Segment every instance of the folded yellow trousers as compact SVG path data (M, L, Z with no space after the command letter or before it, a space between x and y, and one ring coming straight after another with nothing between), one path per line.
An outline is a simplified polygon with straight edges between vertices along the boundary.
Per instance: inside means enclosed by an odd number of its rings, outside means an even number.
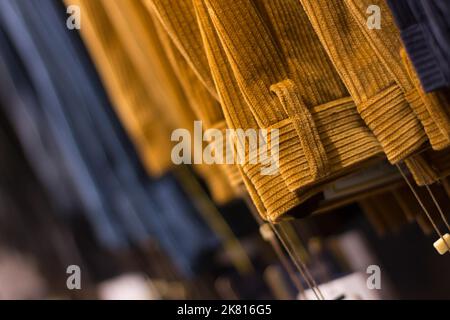
M400 40L400 35L386 2L383 0L345 0L345 4L357 23L379 59L401 87L408 102L423 126L432 148L436 150L442 150L450 145L450 118L448 112L448 102L441 93L426 94L422 88L420 82L410 61L409 60ZM415 155L412 157L405 159L406 163L416 180L418 184L430 183L436 181L436 177L431 174L433 170L425 159L421 159L421 155ZM367 26L367 15L366 10L371 5L376 5L381 9L382 19L382 25L381 29L369 29Z
M253 115L247 105L237 84L220 41L208 13L207 9L203 0L195 0L194 4L200 27L208 60L211 70L222 105L226 121L229 128L255 129L259 128ZM269 175L261 175L261 164L250 164L248 161L240 167L243 173L244 182L251 197L261 216L266 219L275 221L280 218L299 205L308 198L302 198L298 196L294 192L290 192L279 174Z
M427 150L424 154L420 154L410 158L405 161L408 168L418 185L428 185L436 182L449 175L450 158L448 163L445 162L447 153L449 140L448 135L450 126L448 121L449 117L450 99L450 94L448 90L444 90L427 94L423 90L410 60L407 56L405 50L402 50L402 60L408 71L409 76L420 94L420 98L424 106L417 112L420 112L420 117L429 137L431 145L436 152ZM436 166L435 162L439 163ZM438 161L441 159L445 161Z
M173 5L169 7L167 1L147 1L151 9L158 13L155 15L161 20L174 42L178 47L180 52L185 56L190 65L194 68L204 84L211 84L213 80L211 75L210 68L203 46L203 41L200 32L196 33L198 28L193 24L192 17L196 20L194 8L187 5L182 1L171 3ZM301 203L300 199L295 194L288 191L282 180L277 182L277 179L273 176L264 176L260 174L261 166L247 164L241 167L247 189L258 210L263 217L274 220L287 212ZM234 125L228 118L229 127L246 129L251 128L258 128L257 124L253 126L246 123L245 119L252 116L249 111L247 117L242 119L245 124ZM233 108L238 108L242 103L238 97L235 102L231 102ZM246 172L251 174L251 179L257 180L258 192L248 176ZM228 92L233 88L226 88L224 95L226 100L229 96ZM209 88L210 93L212 91L216 92L216 87L213 83L213 88ZM202 10L204 22L209 19ZM175 4L176 9L174 11L170 10ZM190 31L186 35L186 30ZM211 62L214 66L215 61Z
M307 17L298 1L207 0L206 4L215 29L223 47L242 96L255 118L259 127L265 129L280 129L280 173L289 190L298 192L353 169L379 154L381 150L379 144L360 118L352 101L334 69L309 22Z
M424 128L431 145L434 149L439 150L449 146L450 142L450 119L446 111L447 107L438 101L428 101L427 96L423 90L412 66L404 61L406 54L401 42L400 34L396 26L388 6L385 0L345 0L345 4L358 24L360 29L364 34L372 49L402 89L407 100ZM367 8L371 5L377 5L381 11L381 29L369 29L367 26Z
M218 100L217 92L215 88L204 50L203 43L199 34L199 27L196 19L192 1L168 0L139 0L143 2L152 13L161 23L179 51L191 68L196 74L198 78L213 97Z
M214 22L214 17L207 8L209 1L194 1L201 27L209 62L221 101L227 123L230 128L261 128L258 122L258 117L261 118L261 114L255 114L247 99L231 62L225 45L220 36L220 32ZM361 121L354 106L347 97L333 103L316 106L313 111L318 122L317 133L324 140L332 168L341 173L345 173L345 166L341 166L338 157L338 152L347 146L351 134L355 134L363 141L368 142L365 146L366 154L375 155L381 151L377 142ZM262 175L260 171L261 166L247 163L241 167L245 173L246 184L252 198L258 204L260 212L266 211L265 218L273 220L278 220L285 215L289 215L294 208L322 190L319 184L303 185L301 189L292 186L296 181L287 179L283 172L283 162L280 158L280 168L281 176L277 174L269 176ZM315 161L306 157L299 147L299 138L291 119L276 121L277 126L272 126L281 130L280 147L285 155L291 154L293 160L291 164L292 172L301 174L297 178L294 174L292 179L309 180L310 173L307 161ZM351 159L351 155L344 155L344 163L358 160ZM270 84L266 88L271 98L279 99L269 92ZM236 25L228 30L241 30ZM225 1L220 5L233 4ZM271 126L266 126L262 128L271 128ZM238 64L242 66L248 66L245 64ZM286 81L287 86L292 85ZM337 104L340 108L334 108ZM350 144L357 140L353 139ZM357 152L354 156L358 158Z
M380 36L384 36L384 30L390 27L385 25L379 30L373 30L367 31L367 24L359 19L355 19L352 8L353 1L329 0L300 0L313 26L323 45L355 102L361 116L374 133L391 163L397 163L418 151L427 140L424 128L414 112L411 104L416 100L410 97L414 91L414 97L418 96L410 84L406 88L401 80L406 78L403 70L391 72L390 65L392 60L401 65L398 51L394 54L399 57L384 56L384 51L374 50L374 45L378 45ZM389 31L385 38L390 39ZM388 51L393 49L388 47Z
M402 60L408 72L408 74L417 91L419 92L422 104L416 104L423 107L417 110L417 111L427 132L431 145L434 150L442 150L449 147L450 143L450 90L447 89L438 91L431 93L425 93L421 86L420 81L409 58L403 48L401 51Z
M203 45L199 28L192 3L181 1L168 1L152 0L145 2L154 19L154 23L157 27L158 33L166 53L182 85L197 119L202 121L205 129L217 129L222 131L225 138L226 124L222 110L212 78ZM236 192L240 191L243 183L238 166L233 164L222 164L221 167L230 184ZM222 148L222 152L226 152L226 141L217 141L216 148Z

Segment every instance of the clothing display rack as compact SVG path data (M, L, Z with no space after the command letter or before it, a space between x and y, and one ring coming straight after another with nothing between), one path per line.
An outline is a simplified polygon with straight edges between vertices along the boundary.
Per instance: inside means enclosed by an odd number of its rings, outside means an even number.
M450 2L438 0L1 0L0 13L0 299L6 299L283 300L450 299L450 276L441 271L450 266L450 22Z

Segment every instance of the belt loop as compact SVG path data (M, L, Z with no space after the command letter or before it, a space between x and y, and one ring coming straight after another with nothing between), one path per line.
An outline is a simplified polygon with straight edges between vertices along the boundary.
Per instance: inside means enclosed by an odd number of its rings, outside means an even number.
M327 155L324 147L322 143L312 115L302 100L298 92L298 88L292 80L287 79L271 86L269 89L277 95L285 111L291 120L298 136L309 167L311 176L314 178L319 178L324 176L327 174L329 165Z

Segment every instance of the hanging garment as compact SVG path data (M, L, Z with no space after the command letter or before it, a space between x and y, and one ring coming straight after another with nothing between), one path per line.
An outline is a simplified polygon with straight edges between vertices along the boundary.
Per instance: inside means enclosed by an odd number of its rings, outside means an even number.
M415 73L406 63L404 57L400 34L396 26L393 18L385 1L381 0L372 1L368 0L359 1L351 0L347 0L345 3L371 47L385 67L402 89L408 102L423 126L432 147L438 151L450 145L450 119L448 115L445 111L447 107L442 103L428 99L420 85L414 79ZM367 16L366 9L372 5L376 5L380 8L381 22L380 29L369 29L367 25Z
M449 147L450 135L450 109L449 105L450 97L450 90L441 90L436 92L426 93L423 90L418 77L411 62L404 49L402 49L401 52L402 61L406 69L411 80L420 96L421 102L420 104L416 104L417 107L416 112L424 127L431 145L434 150L442 150Z
M356 168L363 163L379 155L381 151L378 143L361 120L353 104L316 37L301 6L295 1L209 1L205 1L211 21L226 55L226 63L216 63L222 70L225 64L229 64L228 78L221 86L230 86L230 82L235 82L245 104L245 108L249 108L259 128L271 129L276 128L280 130L280 173L289 191L296 192L302 202L314 194L320 192L319 184ZM278 209L282 207L283 203L278 201ZM277 191L282 187L277 183ZM242 114L242 106L238 114Z
M56 205L47 197L46 189L33 174L27 155L22 148L13 126L3 112L5 108L1 105L0 110L0 230L1 254L3 255L5 249L14 251L15 255L22 254L31 260L27 262L32 267L38 267L40 276L46 278L46 285L54 285L57 280L62 281L60 287L65 286L66 272L67 265L74 263L86 268L86 284L89 283L89 271L79 258L78 252L66 235L70 233L66 225L60 222L67 221L68 215L63 216L55 214ZM2 298L5 299L4 283L7 272L2 279ZM0 77L0 83L4 84L4 77ZM5 262L1 256L2 266Z
M150 68L154 70L153 65L160 64L162 69L171 71L163 71L174 80L165 83L166 86L172 86L172 88L163 88L154 93L163 100L168 91L177 90L183 92L183 100L173 102L185 109L180 114L187 114L181 122L187 129L191 129L194 120L202 120L204 129L215 128L217 123L223 127L225 123L221 119L221 110L218 101L211 97L190 67L186 65L184 58L178 52L166 35L158 21L153 21L142 3L134 1L103 1L103 8L113 22L117 32L122 41L130 59L136 61L143 58L148 66L140 66L136 63L137 69L147 73L142 77L151 78L146 71ZM237 168L229 166L218 166L212 165L202 167L201 171L207 172L213 170L217 178L210 182L212 192L215 200L221 203L229 202L234 197L230 184L239 185ZM149 43L154 49L143 50L141 43ZM166 102L165 109L175 108ZM173 115L176 120L181 115ZM190 120L193 122L185 124L186 120ZM154 87L153 83L149 88ZM223 171L219 173L219 168ZM174 125L173 129L178 128Z
M144 81L127 56L123 51L122 44L116 36L113 26L109 22L99 1L93 1L80 9L84 14L84 21L85 28L81 28L82 36L86 38L91 52L97 53L92 55L115 109L137 149L150 175L157 176L163 174L171 165L170 153L171 145L166 138L170 135L170 128L165 127L165 122L161 121L162 115L154 112L155 109L146 106L161 103L159 100L155 100L159 95L151 95L159 86L152 87L153 92L148 90L149 86L145 86ZM90 20L90 14L93 10L97 13L96 20ZM156 85L159 83L153 81Z
M377 56L400 85L405 94L406 99L424 128L432 148L436 150L442 150L450 146L450 121L448 103L448 94L442 93L438 93L426 94L422 88L412 65L406 55L400 41L400 35L395 25L394 20L385 1L380 0L372 1L361 1L347 0L345 3L361 30L364 34ZM427 173L431 171L431 167L419 173L414 171L426 166L430 167L420 155L414 155L404 160L415 177L425 176L428 181L436 181L430 176L427 177ZM369 29L367 26L367 15L366 10L370 5L375 5L379 7L381 11L381 29ZM416 180L417 183L422 184L424 179Z
M226 56L203 1L193 1L202 35L204 46L208 61L221 103L228 128L235 129L240 128L244 130L251 129L257 130L259 128L255 118L246 104L233 75ZM302 199L293 192L289 191L280 174L266 175L261 174L262 163L253 164L247 161L239 166L242 173L243 179L250 196L258 211L263 218L274 220L288 213L302 203ZM244 150L248 153L248 149Z
M169 60L179 79L191 107L197 119L201 120L206 130L213 129L221 131L223 139L213 142L216 149L226 158L226 151L231 152L231 148L227 148L226 131L227 127L208 63L194 9L190 2L180 1L171 2L163 1L147 1L148 6L160 39ZM230 184L237 193L241 190L242 180L238 166L234 164L229 165L223 164L222 167Z
M67 209L62 212L70 212L79 204L89 216L100 242L107 247L112 248L122 247L126 245L124 237L120 230L109 217L99 193L88 172L85 164L81 159L73 139L67 132L64 122L60 121L60 113L53 118L51 113L46 111L55 105L55 96L49 79L41 64L36 63L38 57L28 50L24 50L31 40L25 30L19 28L20 20L8 11L10 2L1 2L2 13L8 13L9 22L14 24L12 30L17 30L16 40L24 44L21 52L30 55L30 60L19 61L19 52L12 48L11 43L2 30L2 42L0 60L2 83L1 89L3 100L3 105L6 109L6 113L10 118L17 131L28 155L38 160L33 165L38 177L44 177L42 181L54 198L58 209ZM33 133L29 139L25 132L25 125L29 126ZM34 64L25 70L27 61ZM1 15L1 20L3 30L5 16ZM25 116L21 122L18 115ZM53 193L59 187L61 191ZM30 67L37 69L34 73ZM45 111L41 104L45 104ZM62 200L58 200L62 193ZM34 141L40 142L34 145Z
M433 0L388 0L387 2L395 18L395 21L401 32L402 40L416 70L425 91L430 92L440 89L450 87L450 25L448 18L450 15L450 3L447 1Z
M189 107L188 102L175 74L167 60L153 28L147 28L151 22L151 18L146 14L145 10L135 6L125 6L118 13L113 4L107 6L111 9L106 11L101 2L83 1L66 1L66 3L80 6L85 16L84 22L86 27L81 29L81 33L113 100L115 106L130 117L135 116L136 112L153 114L153 119L158 123L166 126L164 131L141 122L142 127L155 129L148 135L137 134L137 140L146 137L157 137L153 154L168 158L168 162L173 165L170 155L172 145L170 138L172 130L179 128L184 128L192 132L195 118ZM194 165L198 173L205 179L214 199L221 204L233 198L232 190L223 174L216 165ZM114 20L108 16L107 12L113 14ZM126 123L126 117L121 119ZM159 146L166 149L162 150Z
M425 128L429 128L427 134L430 138L430 142L434 150L426 150L423 154L416 155L405 161L408 168L418 185L429 185L437 182L450 174L449 170L450 162L446 161L447 154L449 153L448 144L449 138L446 138L450 129L449 113L450 111L450 90L442 90L434 92L425 93L422 88L418 77L413 68L411 61L404 50L402 50L402 60L408 71L409 75L420 94L426 108L422 113L430 116L425 116L426 120L422 122ZM436 136L436 140L431 138Z
M328 1L319 1L300 0L319 38L349 91L357 106L359 113L380 142L389 161L394 164L407 158L422 148L427 139L424 128L413 110L418 102L418 94L405 76L405 72L398 66L401 65L399 41L389 33L392 29L385 19L382 29L368 30L367 25L367 18L362 22L360 7L367 2L341 1L336 0ZM393 48L383 49L387 44L392 44ZM386 37L386 44L381 40ZM382 47L375 47L381 43Z
M7 70L10 78L17 76L23 64L22 78L28 80L29 92L36 92L35 103L46 122L33 122L41 131L52 130L49 136L57 140L55 144L64 155L64 160L71 183L75 182L75 188L103 245L114 248L118 245L127 246L129 242L138 245L155 237L185 275L193 275L204 253L217 246L217 239L206 226L173 177L164 176L157 180L150 180L145 174L111 108L76 31L69 31L65 25L64 7L60 4L47 0L38 3L18 0L1 2L0 24L11 40L10 51L16 51L6 55L2 45L1 56L10 59ZM122 237L113 237L111 228L116 228ZM27 88L22 84L13 82L18 89ZM24 103L22 107L31 108L33 104Z

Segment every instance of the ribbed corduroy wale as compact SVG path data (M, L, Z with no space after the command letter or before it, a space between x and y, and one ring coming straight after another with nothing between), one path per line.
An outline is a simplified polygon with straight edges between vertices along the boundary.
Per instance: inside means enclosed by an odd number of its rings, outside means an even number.
M210 87L213 81L209 69L210 68L204 52L201 35L198 29L194 8L188 4L184 3L175 4L177 8L174 12L170 9L174 6L169 6L163 1L148 1L150 9L152 10L158 19L160 19L179 50L180 54L184 56L187 62L202 81L199 81L207 87L209 92L213 92L212 97L218 96L214 84ZM221 110L209 108L209 110L200 110L199 115L199 119L205 119L214 127L218 127L227 128L224 123L218 125L213 123L220 119L223 122L223 114ZM268 205L273 209L275 205L283 207L289 206L291 208L289 201L273 201ZM257 207L264 217L267 211L260 203L260 199L256 199L253 197ZM277 189L273 190L274 184L263 183L267 191L272 188L271 193L278 194ZM256 170L252 173L260 176L260 172L261 166L255 165ZM228 176L236 176L235 181L241 181L239 172L235 173ZM241 128L245 129L249 128L247 125L241 126L228 125L232 128ZM216 120L211 122L211 115L207 116L209 112ZM181 37L186 31L190 36ZM267 177L266 182L272 180L272 177ZM253 126L252 129L257 129L257 126ZM189 28L185 27L186 24L190 25ZM199 90L197 87L192 90ZM208 105L203 105L203 109ZM283 186L283 184L278 184L278 186ZM292 198L297 198L293 194ZM278 211L278 207L274 209ZM256 193L250 192L254 195Z
M316 30L342 78L357 103L360 114L377 137L392 164L405 161L415 178L426 177L415 181L420 184L436 180L428 175L431 171L430 165L418 153L429 147L428 143L437 151L448 147L450 142L448 116L445 105L445 95L426 95L421 88L403 53L400 37L385 1L345 1L343 6L339 3L301 0ZM366 10L370 4L376 4L381 8L382 18L382 26L380 30L368 28ZM351 50L347 50L350 45Z
M203 0L195 0L194 4L200 27L206 53L211 70L212 75L221 101L224 114L228 127L232 129L240 128L245 130L250 129L259 129L258 125L254 116L248 107L235 79L224 50L213 25ZM251 164L247 161L240 167L242 171L244 182L251 197L261 216L265 218L274 220L302 203L302 199L293 192L289 191L282 178L279 173L270 176L261 174L261 164ZM247 145L246 154L249 151Z
M404 80L404 72L398 65L402 63L399 58L400 52L395 52L396 48L400 49L399 43L390 33L391 29L386 18L383 22L383 27L379 30L368 30L366 23L367 17L363 23L360 10L366 3L350 1L341 2L336 0L328 1L320 1L300 0L304 7L322 43L354 100L361 116L374 133L391 163L397 163L418 151L427 140L425 132L420 122L413 111L409 102L412 86ZM393 46L386 51L382 49L388 44ZM371 4L367 2L365 9Z
M206 3L211 20L226 56L225 65L229 63L232 76L228 81L235 81L245 103L242 108L249 108L254 117L259 128L276 128L280 130L280 174L289 191L295 192L302 202L313 194L321 191L320 184L333 177L341 175L356 168L381 153L378 142L361 120L353 103L340 79L325 54L299 3L295 1L270 1L262 2L244 1L219 1L207 0ZM281 217L283 213L278 212L275 216ZM224 88L230 85L226 81ZM223 63L219 66L223 69Z
M177 9L173 12L167 4L161 1L147 1L149 8L153 13L162 23L183 57L197 75L203 85L205 85L212 97L218 97L211 73L211 70L214 75L214 66L209 72L210 64L215 65L216 60L207 60L208 50L204 51L203 46L207 46L206 40L204 44L198 26L193 23L197 23L194 8L189 4L184 2L176 4ZM257 125L248 125L245 120L254 118L249 112L243 117L238 118L243 124L236 125L231 120L226 109L219 114L217 109L214 110L200 110L199 115L200 119L209 117L204 114L212 113L216 120L228 118L227 124L223 119L221 124L214 124L215 121L207 120L212 126L223 130L227 128L258 129ZM293 201L295 204L285 198L286 192L279 192L280 187L284 186L282 179L276 184L264 183L260 185L271 194L268 195L281 195L268 203L269 208L279 210L274 206L283 207L285 211L301 203ZM244 178L247 182L248 188L255 204L262 216L266 216L266 212L270 211L263 206L260 199L254 190L244 172L243 171ZM232 96L240 97L233 90L234 82L228 81L226 91L221 90L224 83L217 83L220 100L224 107L224 99L228 98L229 92L233 92ZM235 170L236 166L229 170L229 176L234 185L238 185L242 180L241 174ZM242 102L235 98L234 102L226 103L226 105L244 111ZM261 165L254 165L253 175L260 176ZM197 16L200 26L202 18L208 18L202 10L202 15L197 12ZM274 178L267 176L265 182L270 181ZM215 75L227 76L220 72ZM262 197L268 198L267 191ZM248 170L249 164L242 166ZM291 198L296 198L295 194L291 194ZM184 26L189 23L189 28ZM199 106L203 109L206 106ZM194 87L193 90L199 90Z
M90 12L90 22L98 36L89 35L90 31L81 31L101 66L102 56L115 61L104 74L106 83L109 76L119 78L114 89L125 92L111 95L125 96L129 93L120 68L113 66L127 60L126 69L132 71L134 93L118 102L133 99L126 112L148 114L146 123L136 123L145 129L153 118L164 119L166 132L178 127L191 128L194 119L202 120L206 129L278 129L280 133L279 172L270 176L261 175L262 164L250 164L248 157L253 150L246 148L247 162L239 166L210 167L206 165L198 166L219 202L234 197L243 180L262 217L277 220L320 192L327 182L365 166L386 156L393 165L405 161L418 184L429 184L448 174L445 165L437 169L433 161L445 160L445 152L420 154L430 146L435 150L443 150L450 145L450 124L445 106L449 96L435 93L426 95L402 47L400 35L384 1L292 0L198 0L190 1L144 0L140 2L100 0L97 9L105 13ZM367 28L367 9L371 3L381 7L383 17L381 30ZM103 42L103 53L99 54L97 42ZM156 74L146 76L145 71L153 68ZM94 5L77 0L87 8ZM108 39L100 36L109 29ZM114 55L104 48L114 49ZM150 135L158 134L155 129Z
M403 45L402 46L399 32L395 25L394 20L390 13L386 2L382 0L370 1L356 1L352 0L346 2L352 15L358 23L361 29L365 34L373 50L384 65L386 69L400 87L404 94L405 98L421 123L424 129L431 146L435 149L440 150L450 145L450 127L448 117L443 110L443 105L436 101L432 101L424 94L423 89L414 81L415 73L409 67L405 61ZM380 30L369 30L366 25L367 18L365 14L366 9L370 4L374 4L380 7L382 16L382 26Z
M145 2L154 19L161 42L170 61L183 87L192 109L197 119L201 120L206 130L211 129L217 129L222 131L224 140L215 142L215 148L222 148L222 153L230 150L225 148L227 144L225 130L227 128L222 110L211 75L194 9L190 2L172 2L152 0ZM237 165L221 165L230 184L236 193L241 189L242 180Z

